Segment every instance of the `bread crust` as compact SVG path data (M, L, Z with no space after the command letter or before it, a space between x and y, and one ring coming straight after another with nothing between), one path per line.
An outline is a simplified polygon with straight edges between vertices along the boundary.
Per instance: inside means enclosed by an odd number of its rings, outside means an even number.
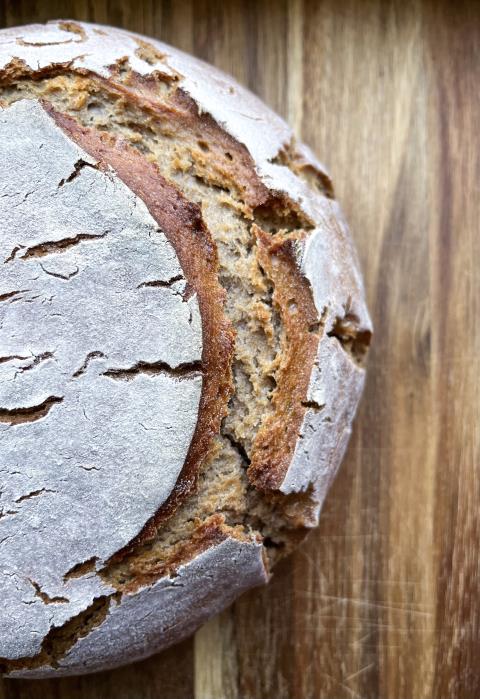
M285 335L272 412L265 420L255 438L248 474L252 486L275 497L308 495L308 506L300 507L298 526L315 526L327 491L342 459L364 381L364 357L372 330L356 254L327 172L304 144L297 144L289 127L261 101L218 70L159 42L111 28L65 21L0 31L0 86L25 75L32 79L67 73L88 77L108 92L114 93L155 119L172 120L200 143L207 143L214 165L212 185L236 191L243 203L245 216L259 221L254 227L259 263L274 285L274 302L280 309ZM7 666L13 676L40 676L94 671L148 655L184 637L206 618L228 604L242 590L267 580L261 545L255 535L241 536L216 518L164 568L160 566L123 593L118 603L113 596L99 625L64 649L54 668L42 661ZM197 205L187 200L174 185L162 177L157 167L122 141L83 126L45 101L43 106L63 132L105 171L112 170L142 201L174 247L187 281L186 298L196 294L202 319L203 338L202 359L203 384L197 424L182 471L170 496L131 542L114 556L120 558L146 541L194 490L197 472L209 454L214 437L218 435L232 391L231 369L235 334L223 311L225 294L218 281L217 250ZM149 613L153 606L166 603L167 598L175 602L148 631L148 644L131 631L135 614ZM171 574L184 571L188 587L186 602L175 587ZM261 226L260 219L265 210L280 223L273 234ZM196 604L202 583L211 591L200 610ZM95 660L94 656L105 646L105 652Z

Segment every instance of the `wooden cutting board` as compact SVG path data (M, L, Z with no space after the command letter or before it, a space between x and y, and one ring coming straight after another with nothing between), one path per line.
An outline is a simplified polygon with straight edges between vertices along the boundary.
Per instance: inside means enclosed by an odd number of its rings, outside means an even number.
M328 165L357 242L376 330L366 391L346 461L327 500L320 527L294 557L280 565L269 588L253 591L183 644L136 666L85 678L37 682L5 681L0 687L0 699L406 699L478 699L480 695L480 451L479 447L480 303L480 3L363 0L214 2L135 0L0 0L0 27L63 16L113 24L158 37L228 70L285 116Z

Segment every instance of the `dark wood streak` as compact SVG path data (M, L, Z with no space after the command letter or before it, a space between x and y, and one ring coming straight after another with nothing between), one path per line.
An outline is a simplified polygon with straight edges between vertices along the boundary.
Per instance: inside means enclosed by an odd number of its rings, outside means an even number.
M376 331L366 391L346 460L324 506L321 526L291 559L282 563L268 588L255 590L181 646L132 667L91 677L37 682L7 681L0 685L0 699L258 699L475 699L480 696L480 546L479 437L480 313L480 195L479 4L462 0L363 0L236 0L164 1L7 0L0 4L0 25L14 25L61 16L120 25L161 38L216 64L256 91L289 120L331 169L336 192L351 224L359 250Z

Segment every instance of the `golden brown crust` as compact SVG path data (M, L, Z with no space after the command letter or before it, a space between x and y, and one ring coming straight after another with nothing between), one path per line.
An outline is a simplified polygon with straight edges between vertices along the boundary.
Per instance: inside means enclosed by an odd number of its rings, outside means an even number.
M276 289L276 302L280 306L282 321L285 325L288 342L284 349L285 357L276 380L278 387L274 401L274 412L265 422L256 438L249 473L252 483L263 490L276 490L280 487L295 449L299 430L307 408L306 403L309 380L318 347L318 336L308 330L318 319L311 288L295 260L292 240L283 240L281 233L274 237L263 230L259 246L265 253L267 247L280 265L271 273ZM175 133L180 129L186 131L204 147L208 147L208 158L210 166L214 163L215 173L209 172L209 177L213 184L237 190L253 217L277 219L277 227L282 231L283 225L296 217L298 209L286 197L269 191L256 173L253 160L246 148L226 132L210 115L200 113L196 104L184 91L175 86L166 98L160 99L156 91L158 79L140 76L126 67L124 74L115 68L108 79L82 70L78 80L90 80L101 89L132 103L156 121L175 124ZM180 480L177 490L162 508L162 514L149 530L152 534L159 521L173 513L181 500L190 492L191 484L184 491ZM157 178L161 177L153 165L123 143L121 161L132 158L143 167L155 170ZM163 188L174 192L183 201L191 216L194 209L200 214L198 207L187 202L175 187L162 178ZM137 182L139 195L145 200L149 195L148 175ZM294 316L287 310L292 293L297 300L298 314ZM108 139L104 134L99 138L98 131L91 136L101 141L103 150ZM308 228L308 220L294 222ZM38 78L41 74L29 72L32 79ZM65 73L65 67L60 67L58 74ZM50 74L56 74L56 69L52 67ZM78 124L69 117L69 123ZM257 226L253 226L258 233L261 229ZM175 217L171 215L170 226ZM269 264L265 257L265 268Z
M223 311L225 292L218 283L218 262L216 248L204 223L198 206L186 200L176 187L163 178L154 164L150 163L125 143L97 130L80 126L73 118L57 111L45 101L43 106L70 138L95 159L102 170L112 167L123 182L143 201L176 251L188 283L187 294L196 293L202 318L203 338L202 364L203 382L198 421L182 472L170 496L131 544L133 546L151 537L155 532L160 522L170 516L191 492L195 485L197 472L209 453L215 436L219 433L221 420L226 414L228 401L232 393L231 367L234 347L234 332Z
M180 129L196 139L201 147L207 147L210 167L214 164L214 172L209 171L209 182L238 191L253 219L269 218L276 221L279 232L274 236L254 224L263 265L275 285L275 301L279 307L288 340L283 347L283 360L276 379L277 389L273 401L274 412L265 421L255 439L249 474L252 484L263 490L274 491L280 488L294 452L302 422L309 405L307 399L308 386L318 347L319 335L310 328L319 329L318 315L310 285L297 264L294 253L294 240L292 234L283 235L284 223L309 227L309 220L295 220L299 210L286 196L270 191L262 182L256 172L252 157L244 146L226 132L209 114L201 113L193 99L177 86L175 77L166 79L140 76L126 66L124 71L113 69L108 79L85 71L78 71L80 80L87 79L116 98L125 99L157 122L175 124L175 134ZM178 496L173 498L171 509L167 503L161 519L170 515L182 498L180 484ZM173 89L160 99L157 91L159 80L172 85ZM293 298L298 312L292 315L289 310ZM41 74L29 72L32 79L38 78ZM302 230L296 230L295 235L302 237ZM65 73L65 67L61 67L57 74ZM144 185L142 199L148 194ZM50 74L57 73L54 66ZM277 156L281 164L283 155ZM142 159L142 164L147 165L147 160ZM274 257L275 265L270 264Z
M275 490L280 487L291 461L305 413L308 407L306 400L312 367L317 353L320 325L309 282L300 272L296 263L293 239L274 238L258 227L253 226L258 248L258 261L274 284L273 302L279 307L286 338L282 350L283 359L277 374L277 388L273 397L274 413L267 418L256 437L248 474L252 483L261 490Z
M283 348L284 356L281 368L276 378L278 388L273 402L274 412L267 418L255 440L249 473L252 484L263 490L279 490L293 454L305 412L309 381L318 348L319 337L307 329L318 324L318 315L309 283L298 266L293 253L294 242L281 236L285 224L309 227L309 222L303 216L297 221L298 209L286 196L270 191L262 182L256 172L252 157L244 146L231 136L208 114L200 113L197 105L189 95L174 85L174 89L160 99L156 90L158 79L140 76L126 67L126 71L121 75L119 70L113 70L108 79L82 70L78 80L87 79L113 96L124 99L143 111L157 122L175 124L175 134L180 129L194 137L201 146L208 148L209 182L237 191L253 218L268 218L275 222L280 232L275 237L255 226L266 269L276 288L275 299L280 308L288 342ZM190 492L190 484L184 491L180 480L177 491L162 509L163 513L150 529L152 534L159 521L173 513L181 500ZM156 168L123 143L119 166L130 158L161 177ZM149 176L137 178L138 191L131 187L148 205L146 197L153 198L149 191ZM174 192L189 210L188 217L194 210L201 214L197 206L187 202L175 187L162 178L162 188ZM91 138L101 142L104 151L108 136L91 133ZM288 309L290 298L296 298L298 314L291 314ZM268 258L274 256L277 266L269 270ZM68 122L76 125L76 132L86 131L68 116ZM38 78L41 74L29 72L32 79ZM65 73L65 66L57 70L60 75ZM173 224L175 217L171 214L169 224ZM58 74L54 66L49 74ZM302 236L302 230L295 233ZM209 236L210 244L215 245Z
M117 97L122 97L161 122L171 122L197 139L200 146L207 144L212 161L216 163L217 185L238 191L247 205L252 209L266 204L274 198L271 191L264 185L256 172L253 159L246 147L229 134L207 113L200 113L196 102L183 90L175 85L177 78L167 75L153 74L142 76L128 68L128 61L123 65L121 61L110 67L110 76L106 78L84 69L78 69L73 72L81 78L87 78L109 93ZM0 80L4 85L27 77L33 80L64 75L69 72L70 66L66 64L58 64L39 71L31 71L22 60L14 59L3 71ZM158 88L160 82L174 87L167 99L163 98L159 100Z

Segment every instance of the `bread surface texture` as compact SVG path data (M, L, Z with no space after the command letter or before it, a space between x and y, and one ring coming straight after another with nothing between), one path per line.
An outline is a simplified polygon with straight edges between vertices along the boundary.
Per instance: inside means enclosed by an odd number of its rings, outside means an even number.
M371 327L355 250L327 172L284 122L253 95L214 68L157 41L112 28L68 21L0 30L0 212L2 216L0 306L0 670L11 677L41 677L92 672L143 658L184 638L247 589L265 583L275 562L293 549L318 520L324 498L343 457L363 384Z

